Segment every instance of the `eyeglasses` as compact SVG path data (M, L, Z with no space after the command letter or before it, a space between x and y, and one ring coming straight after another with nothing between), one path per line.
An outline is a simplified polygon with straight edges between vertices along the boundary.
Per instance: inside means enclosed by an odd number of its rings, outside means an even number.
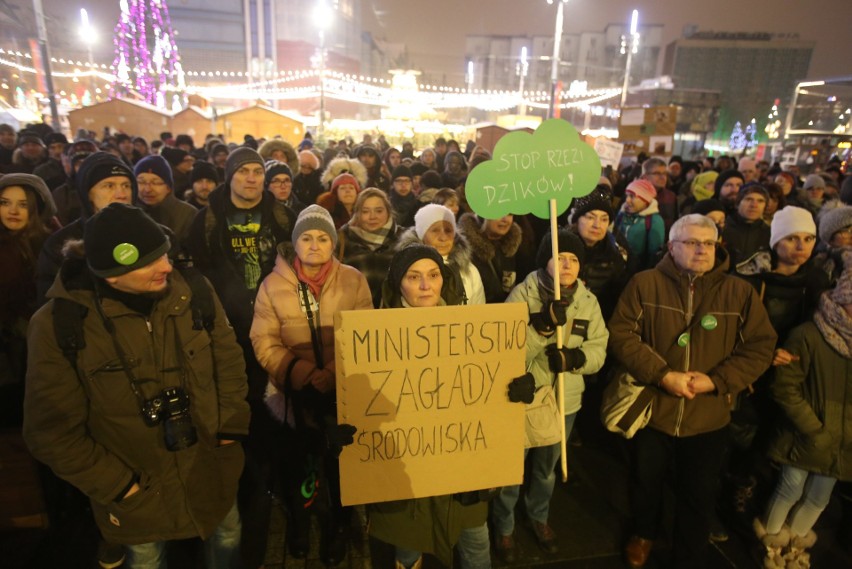
M692 239L687 240L673 241L681 244L690 249L695 249L700 246L704 248L715 248L719 244L715 241L700 241Z
M164 181L145 181L137 180L137 185L140 187L147 187L160 188L166 185Z

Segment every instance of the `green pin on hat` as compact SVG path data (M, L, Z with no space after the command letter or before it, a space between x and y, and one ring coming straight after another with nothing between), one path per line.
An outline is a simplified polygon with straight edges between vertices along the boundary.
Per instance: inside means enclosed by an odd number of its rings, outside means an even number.
M718 326L718 321L713 315L709 315L709 314L702 317L700 321L701 327L708 331L713 330Z
M684 348L689 344L690 338L690 334L688 333L683 333L677 338L677 343L679 347Z
M135 245L128 243L120 243L113 248L113 257L120 265L128 266L132 265L138 261L139 257L139 250Z

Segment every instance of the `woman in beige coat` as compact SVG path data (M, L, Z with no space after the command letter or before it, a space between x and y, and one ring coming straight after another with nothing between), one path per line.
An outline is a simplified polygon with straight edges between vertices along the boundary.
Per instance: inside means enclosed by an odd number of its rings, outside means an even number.
M333 315L339 311L372 308L370 289L364 276L354 268L342 264L331 255L336 246L337 233L328 210L313 204L300 213L293 230L292 244L280 244L274 269L259 288L250 336L258 360L270 375L267 402L272 410L285 424L284 465L285 498L290 511L287 540L291 555L303 559L307 554L309 545L308 532L310 511L317 501L328 503L328 514L321 524L320 556L325 563L334 565L343 559L346 549L345 522L339 496L339 473L336 457L328 449L329 434L336 431Z

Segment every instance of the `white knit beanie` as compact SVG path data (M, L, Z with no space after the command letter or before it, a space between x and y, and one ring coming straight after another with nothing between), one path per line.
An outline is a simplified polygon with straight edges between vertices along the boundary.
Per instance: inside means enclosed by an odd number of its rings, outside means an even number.
M782 239L794 233L808 233L817 236L817 229L812 215L808 210L801 208L792 206L788 206L775 213L771 222L770 248L774 248L775 244Z
M417 211L415 215L415 230L418 238L422 241L426 233L433 224L440 221L446 221L450 223L455 231L456 227L454 214L448 208L443 205L437 204L428 204Z

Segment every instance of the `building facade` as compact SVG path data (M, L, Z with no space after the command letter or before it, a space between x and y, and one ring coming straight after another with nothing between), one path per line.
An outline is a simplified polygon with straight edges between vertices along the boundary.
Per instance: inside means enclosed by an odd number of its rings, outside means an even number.
M796 83L807 77L815 42L800 40L796 34L701 32L692 27L688 29L683 37L676 40L666 47L662 73L670 76L677 87L688 89L715 90L721 92L721 108L714 138L721 141L729 137L735 123L747 124L755 117L760 125L777 98L785 109L790 101Z

